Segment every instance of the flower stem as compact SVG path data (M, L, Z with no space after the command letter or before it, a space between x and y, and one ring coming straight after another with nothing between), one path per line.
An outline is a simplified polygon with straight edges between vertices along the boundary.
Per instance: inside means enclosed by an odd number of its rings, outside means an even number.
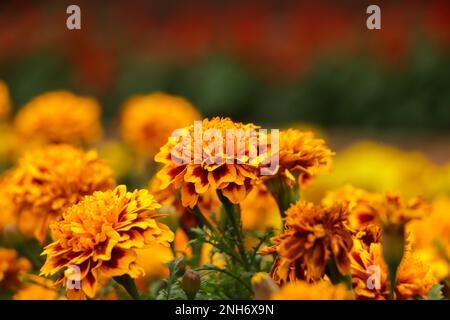
M249 265L246 252L244 246L243 236L241 220L241 215L239 206L233 204L223 195L221 191L218 190L217 193L220 200L223 205L229 219L231 223L235 237L236 243L243 262L245 268L249 271Z
M126 275L118 276L114 277L114 280L118 283L123 286L129 295L135 300L140 300L141 298L134 281L129 275L125 274Z
M203 214L198 206L196 204L192 210L196 217L206 226L212 231L216 233L216 234L218 233L216 229L210 222Z
M352 279L351 275L342 275L339 271L336 264L334 257L334 255L333 254L327 265L326 269L326 273L330 279L333 284L344 283L347 287L347 289L351 290L352 288Z
M276 201L280 212L281 217L284 218L285 216L285 211L289 208L291 204L297 202L299 198L298 189L298 183L292 189L282 178L276 177L265 182L267 187Z

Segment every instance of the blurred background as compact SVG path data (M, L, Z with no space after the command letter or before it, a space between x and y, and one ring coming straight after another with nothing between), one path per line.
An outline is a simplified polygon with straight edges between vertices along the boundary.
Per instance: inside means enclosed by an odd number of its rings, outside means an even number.
M348 0L344 1L234 1L216 0L194 1L19 1L0 1L0 77L9 85L15 111L34 96L49 90L68 89L76 93L95 96L102 103L104 127L114 128L120 106L131 95L159 90L186 97L206 116L229 116L236 120L252 122L269 127L283 128L290 126L315 128L328 142L332 149L340 152L362 140L372 140L374 144L357 151L372 159L368 150L392 146L421 157L443 167L449 160L450 152L450 4L449 0L409 1L375 1L381 8L382 30L366 29L366 9L373 1ZM81 30L68 31L66 27L66 6L77 3L81 8ZM395 157L389 153L384 159L374 161L374 167L384 165Z

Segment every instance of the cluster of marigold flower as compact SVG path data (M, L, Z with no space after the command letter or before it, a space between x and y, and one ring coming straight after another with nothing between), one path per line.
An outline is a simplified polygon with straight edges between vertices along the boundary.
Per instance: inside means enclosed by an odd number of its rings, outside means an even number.
M95 99L83 97L64 91L48 92L32 99L10 119L11 100L5 83L0 82L0 118L2 122L2 163L10 162L0 181L0 297L17 299L113 299L144 296L153 281L169 277L168 263L179 258L190 258L199 248L199 265L210 264L225 272L231 260L243 265L251 288L251 297L257 299L442 299L448 297L450 261L450 199L447 194L429 201L418 198L404 199L400 192L377 193L346 185L326 192L325 196L313 202L306 200L307 190L317 175L330 169L334 153L313 132L294 129L280 130L279 149L266 152L278 152L279 165L274 175L262 176L259 170L263 164L257 161L214 164L204 163L173 163L171 156L176 140L169 138L175 129L184 128L191 132L195 120L201 120L201 114L186 99L159 92L130 98L122 107L119 124L124 144L115 143L112 138L102 139L101 108ZM198 249L193 247L191 229L199 225L211 236L227 239L220 231L216 216L227 215L236 239L229 252L221 252L212 242L204 241ZM249 250L256 246L250 231L276 234L254 252L271 266L269 272L249 267ZM193 299L200 288L200 280L208 281L208 275L187 265L181 282L187 298ZM253 124L245 124L219 117L202 120L203 127L221 130L259 128ZM67 288L70 266L79 268L80 289ZM370 266L379 266L380 272L376 289L368 285ZM224 149L215 155L231 156ZM378 163L377 171L383 172L383 163Z

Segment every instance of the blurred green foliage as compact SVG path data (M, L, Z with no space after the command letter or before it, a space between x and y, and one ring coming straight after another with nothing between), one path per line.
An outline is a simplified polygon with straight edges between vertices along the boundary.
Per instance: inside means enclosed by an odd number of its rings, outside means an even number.
M15 105L20 106L32 97L47 90L66 88L82 94L92 94L97 96L105 107L104 115L106 122L114 119L122 102L130 95L160 90L184 96L191 100L205 116L229 116L237 120L254 122L269 125L280 125L299 121L313 123L327 127L378 128L445 130L450 129L450 57L441 49L434 48L430 43L421 42L400 65L386 65L370 56L345 58L321 58L306 72L293 81L265 81L256 67L243 64L230 56L219 54L210 55L188 64L169 64L156 60L150 63L143 63L131 58L122 60L113 86L102 93L95 92L73 76L74 69L60 54L53 52L44 52L0 67L0 74L9 84Z

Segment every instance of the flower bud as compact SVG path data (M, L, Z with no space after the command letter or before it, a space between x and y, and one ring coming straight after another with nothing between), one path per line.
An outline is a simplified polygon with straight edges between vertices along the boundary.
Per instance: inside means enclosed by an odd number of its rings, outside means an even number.
M266 273L262 272L257 272L259 273L255 273L251 280L254 293L254 300L266 300L270 299L271 295L279 290L279 288L272 278Z
M189 300L193 300L195 297L200 288L200 275L198 272L191 270L186 270L182 279L182 287L187 296Z

